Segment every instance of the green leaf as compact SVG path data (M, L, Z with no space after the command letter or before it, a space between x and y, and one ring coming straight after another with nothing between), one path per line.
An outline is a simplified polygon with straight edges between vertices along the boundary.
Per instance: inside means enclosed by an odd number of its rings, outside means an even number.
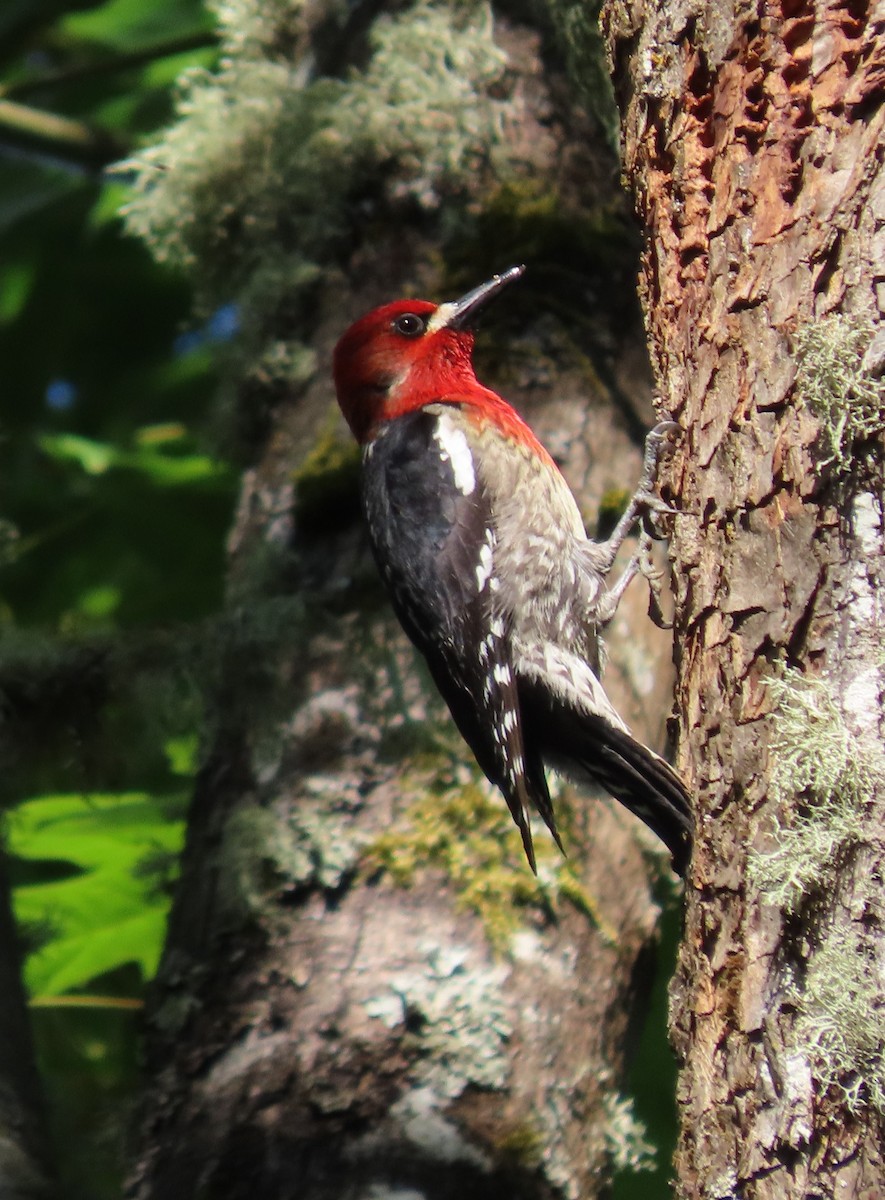
M126 860L124 870L151 848L177 849L180 842L178 823L167 820L164 805L146 793L135 793L67 794L42 796L24 802L9 813L7 820L8 844L11 852L22 858L64 860L84 868L100 867L112 870ZM113 860L107 860L112 849Z
M112 446L73 434L60 434L40 436L38 443L45 453L56 459L77 462L87 474L96 475L104 473L116 460L119 452Z
M191 49L179 54L169 54L155 59L143 70L141 81L144 88L162 89L177 86L185 70L195 67L199 67L208 70L216 65L219 55L219 47L214 42L203 49Z
M192 778L196 773L199 760L199 752L200 744L199 737L196 733L193 733L167 739L164 744L163 749L171 770L174 774Z
M226 464L201 454L169 454L150 448L139 448L133 451L128 451L78 435L65 433L40 436L38 443L45 453L58 460L75 462L89 475L101 475L113 467L130 469L142 473L158 486L175 486L228 478L232 469Z
M27 801L7 814L7 834L10 853L29 861L67 862L81 871L72 877L17 887L12 897L19 923L52 930L50 940L29 956L25 969L25 980L33 995L52 995L84 985L97 976L127 963L137 963L147 978L154 972L161 948L168 902L158 861L165 863L181 849L184 822L167 819L164 803L144 793L90 795L48 795Z
M132 50L213 28L214 23L211 17L197 0L154 0L149 5L143 0L112 0L88 11L68 15L59 23L64 36L101 43L119 50Z
M6 268L0 275L0 323L11 321L18 316L27 300L34 276L33 264L23 263L7 263Z
M201 454L166 454L151 450L140 449L134 452L120 452L117 464L143 473L159 486L176 486L223 479L231 474L230 468L225 464Z
M104 183L90 212L88 220L91 227L98 228L105 224L115 226L121 222L120 208L129 196L130 192L128 187L123 183L112 179Z
M166 912L155 907L134 906L129 914L119 913L103 925L94 925L81 933L55 939L28 959L23 976L30 995L37 997L52 997L85 985L91 980L126 963L135 962L140 968L145 979L149 979L156 973L165 927Z
M89 618L100 620L112 617L121 602L121 589L111 584L98 584L87 589L78 597L77 608L80 613Z

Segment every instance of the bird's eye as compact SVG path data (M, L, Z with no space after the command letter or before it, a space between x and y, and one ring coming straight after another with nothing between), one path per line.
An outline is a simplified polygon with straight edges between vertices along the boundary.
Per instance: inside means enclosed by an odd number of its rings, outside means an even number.
M426 327L423 318L411 313L407 313L399 316L392 322L392 327L395 332L403 336L411 338L419 336L424 333Z

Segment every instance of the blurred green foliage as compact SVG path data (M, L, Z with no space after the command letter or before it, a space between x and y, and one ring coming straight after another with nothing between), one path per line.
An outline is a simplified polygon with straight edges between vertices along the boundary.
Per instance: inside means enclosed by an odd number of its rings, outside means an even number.
M217 385L212 343L236 334L236 317L195 327L188 284L156 265L142 245L124 236L118 213L127 188L104 168L145 142L173 114L173 84L186 65L209 67L218 59L213 19L196 0L111 0L103 5L50 0L9 0L0 7L0 697L4 829L16 910L26 950L25 981L36 1002L34 1025L63 1193L73 1200L99 1200L119 1194L124 1099L133 1086L136 1053L134 1004L157 966L195 763L201 711L199 689L178 660L188 629L213 617L224 596L224 542L235 496L236 474L210 435Z

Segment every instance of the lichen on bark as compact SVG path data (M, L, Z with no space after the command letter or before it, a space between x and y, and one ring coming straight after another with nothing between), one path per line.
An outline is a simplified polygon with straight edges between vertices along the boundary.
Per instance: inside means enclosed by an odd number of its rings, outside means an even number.
M849 478L857 471L859 443L867 443L885 430L885 364L882 333L876 338L876 325L868 314L854 317L841 314L833 314L820 321L803 325L797 333L797 365L796 388L799 399L808 406L820 422L822 447L821 466L830 467L838 478Z
M608 43L622 109L626 174L648 233L640 281L663 409L686 429L668 483L679 511L673 541L682 759L698 784L698 842L687 892L686 935L673 988L672 1032L683 1063L679 1091L682 1130L677 1159L681 1197L740 1195L756 1200L820 1194L879 1195L885 1183L877 1099L881 1075L881 984L874 986L885 925L877 881L882 876L882 780L875 771L863 787L834 739L849 738L848 760L867 757L882 735L884 680L881 659L883 551L880 358L885 298L878 248L885 223L881 83L882 16L870 6L828 2L813 9L613 0L604 7ZM830 716L791 726L790 705L804 706L778 692L778 673L801 671L807 703L827 692ZM837 998L834 980L855 956L852 984ZM792 764L792 779L777 780L779 754ZM811 862L789 863L786 847Z

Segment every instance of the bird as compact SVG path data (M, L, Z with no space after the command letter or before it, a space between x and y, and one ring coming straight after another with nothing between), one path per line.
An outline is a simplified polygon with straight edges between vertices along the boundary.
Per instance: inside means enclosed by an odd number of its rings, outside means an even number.
M684 875L692 849L692 802L683 780L664 759L635 739L605 693L601 681L601 634L639 567L635 557L612 586L607 582L620 546L645 513L668 509L654 493L659 455L675 426L664 421L648 434L640 483L610 537L600 543L588 537L575 499L560 470L526 422L506 400L477 380L472 361L475 321L485 306L524 273L522 265L511 267L448 303L404 298L373 309L344 331L333 351L332 373L339 407L361 449L361 493L373 555L399 621L423 657L457 727L485 775L503 794L521 837L528 865L537 873L530 814L537 811L562 851L545 769L600 786L645 822L670 850L674 871Z

